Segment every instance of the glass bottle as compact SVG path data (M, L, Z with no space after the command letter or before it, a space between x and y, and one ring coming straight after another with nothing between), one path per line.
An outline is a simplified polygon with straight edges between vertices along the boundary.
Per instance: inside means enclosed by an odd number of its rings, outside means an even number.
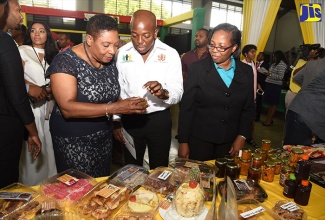
M250 167L248 171L247 180L254 180L256 182L260 182L261 176L261 168L258 168Z
M267 152L268 151L270 150L271 146L271 140L265 139L264 140L263 138L262 143L261 149Z
M277 159L272 160L275 164L275 170L274 174L276 175L280 174L281 170L282 162L281 160L276 158Z
M251 150L249 148L245 147L242 149L241 159L246 160L251 160Z
M227 161L228 162L234 162L234 157L230 155L225 155L224 157Z
M226 170L225 177L227 177L227 176L231 179L238 179L240 174L240 164L239 164L232 162L228 162L226 166Z
M293 148L290 153L289 160L289 166L296 167L297 162L300 160L302 155L303 155L304 151L302 149L298 148Z
M260 149L256 149L255 152L260 154L262 157L262 162L263 164L265 160L266 162L267 156L267 152L264 150Z
M251 162L250 160L246 160L241 158L240 161L241 168L240 171L240 175L244 175L247 176L249 167L250 167L250 162Z
M270 161L266 161L263 166L262 173L262 180L266 181L267 182L273 182L274 178L274 174L275 166L274 162Z
M225 174L226 167L227 161L226 159L222 158L217 158L215 162L215 164L218 169L217 174L216 172L216 177L220 178L224 178Z
M286 179L289 178L290 174L293 173L294 173L294 172L293 168L288 166L289 165L286 165L282 166L280 174L279 183L282 186L284 186L285 182Z
M311 168L312 163L309 160L309 156L307 154L303 154L301 157L301 158L297 163L295 171L295 173L297 180L307 180L309 176Z
M289 198L294 198L295 196L296 191L297 187L297 183L295 175L292 173L289 178L285 180L284 188L283 191L283 195Z
M252 167L257 168L261 168L263 164L262 157L262 155L258 153L254 153L252 156L251 165Z
M308 205L309 200L311 191L312 185L308 180L302 180L300 185L298 185L294 199L295 202L300 205L304 206Z

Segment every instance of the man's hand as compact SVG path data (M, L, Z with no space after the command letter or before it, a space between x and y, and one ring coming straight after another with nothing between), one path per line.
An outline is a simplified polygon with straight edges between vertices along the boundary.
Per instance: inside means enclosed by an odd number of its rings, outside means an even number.
M167 90L163 89L163 86L157 81L150 81L143 85L143 88L148 90L152 95L158 97L160 99L167 99L169 98L169 94Z
M28 93L29 95L36 99L36 101L39 101L46 98L48 94L46 91L39 86L33 84L29 84L29 88Z

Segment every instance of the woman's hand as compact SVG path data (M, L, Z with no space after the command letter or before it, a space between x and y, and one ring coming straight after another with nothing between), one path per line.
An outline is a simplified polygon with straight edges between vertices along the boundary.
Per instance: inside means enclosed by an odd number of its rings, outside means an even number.
M126 142L123 136L122 132L122 128L123 126L121 122L117 121L113 121L113 135L115 138L115 139L124 144L126 143Z
M178 153L178 157L183 158L189 159L189 155L190 151L189 152L189 147L188 143L180 143L179 146Z
M245 139L241 136L239 134L233 143L229 152L231 156L235 156L239 151L240 150L244 147L245 141Z
M29 88L28 93L29 95L36 99L36 101L38 101L42 100L46 98L48 94L44 89L37 85L33 84L29 84Z
M148 106L149 106L146 99L137 97L131 97L133 98L129 98L122 100L120 100L112 104L112 108L113 114L135 114L133 113L141 114L145 113Z

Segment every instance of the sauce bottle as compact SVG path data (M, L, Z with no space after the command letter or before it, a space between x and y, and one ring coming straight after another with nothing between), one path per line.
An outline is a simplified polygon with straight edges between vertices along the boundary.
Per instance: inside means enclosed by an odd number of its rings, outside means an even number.
M299 180L308 180L309 174L310 174L311 166L311 161L309 161L309 158L307 154L303 154L305 155L302 155L300 160L297 163L295 170L295 175L298 181Z
M296 178L294 174L290 174L289 178L285 180L284 189L283 191L283 195L289 198L294 198L295 196L296 191L297 187L297 183Z
M308 180L302 180L300 186L299 184L295 195L294 200L297 204L304 206L308 205L309 200L311 191L312 185Z

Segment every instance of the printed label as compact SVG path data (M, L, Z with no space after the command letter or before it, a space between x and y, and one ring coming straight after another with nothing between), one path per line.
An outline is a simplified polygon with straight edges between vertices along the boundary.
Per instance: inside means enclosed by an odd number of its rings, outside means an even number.
M238 189L238 190L242 191L247 190L252 190L247 183L246 180L234 180L234 182L236 186Z
M129 178L130 178L130 176L134 175L138 170L139 172L139 168L137 168L133 167L129 169L124 171L117 175L117 177L120 181L124 181Z
M97 192L96 195L103 196L101 197L107 198L120 189L118 188L120 187L114 186L116 185L109 184L109 185Z
M286 203L280 206L282 209L285 209L291 212L292 212L299 209L299 207L293 202L290 202Z
M22 200L29 201L32 195L32 193L24 192L0 192L0 199L5 199L18 200Z
M239 214L245 219L255 215L265 211L266 210L262 207L260 206L256 208L246 212Z
M166 179L173 173L170 171L164 170L158 177L158 179L164 180L168 180Z
M69 186L73 185L74 184L79 181L79 179L74 177L67 174L65 174L57 178L57 180Z

